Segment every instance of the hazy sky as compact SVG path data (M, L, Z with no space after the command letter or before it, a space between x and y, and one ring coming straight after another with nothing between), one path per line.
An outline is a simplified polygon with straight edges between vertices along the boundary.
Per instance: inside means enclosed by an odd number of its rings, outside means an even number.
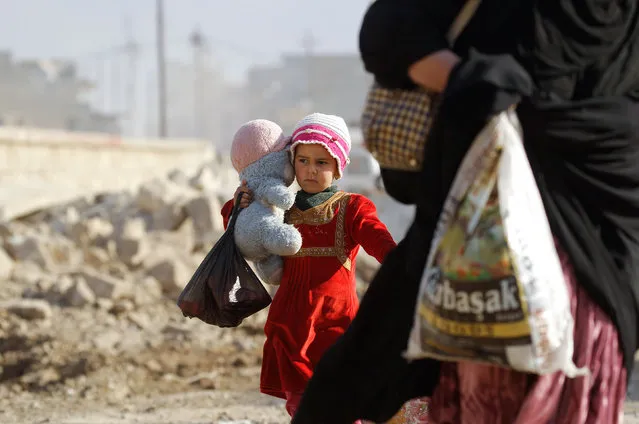
M125 131L135 134L142 134L154 125L149 120L155 118L156 92L156 62L155 39L156 0L0 0L0 50L10 50L17 59L35 59L58 58L74 60L78 65L80 74L97 85L88 98L97 109L111 113L122 114L124 110L133 109L131 122L124 125ZM369 0L164 0L167 60L192 63L193 55L188 36L197 28L208 38L213 66L223 73L227 81L241 81L250 65L276 62L282 53L301 53L304 36L310 32L315 40L315 52L357 52L357 36L362 18ZM121 48L130 36L141 46L134 65ZM132 97L128 95L131 80L135 80ZM192 84L190 79L184 83Z
M301 39L309 29L316 39L317 51L356 52L357 32L368 0L165 0L166 34L169 58L189 57L188 36L196 25L211 39L212 50L233 73L253 62L275 61L281 52L301 51ZM12 50L19 58L65 57L85 61L90 60L92 53L103 51L125 42L127 21L133 35L143 46L145 54L152 59L156 0L0 0L4 10L0 17L0 48Z

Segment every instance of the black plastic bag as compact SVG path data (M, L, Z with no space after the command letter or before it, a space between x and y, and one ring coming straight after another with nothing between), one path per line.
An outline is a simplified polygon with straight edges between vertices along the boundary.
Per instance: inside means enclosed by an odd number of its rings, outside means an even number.
M226 231L206 256L178 298L177 303L184 316L199 319L206 323L222 327L236 327L247 317L267 307L271 302L271 297L241 254L234 241L234 230L237 217L241 211L239 207L240 194L234 207L231 219Z

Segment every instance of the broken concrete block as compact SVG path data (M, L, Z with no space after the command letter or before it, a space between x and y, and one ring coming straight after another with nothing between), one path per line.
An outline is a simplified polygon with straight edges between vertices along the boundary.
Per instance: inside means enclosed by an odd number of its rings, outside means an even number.
M90 269L84 269L77 274L84 279L97 298L105 298L113 300L124 297L130 294L130 286L124 281L111 276L102 274Z
M149 246L147 240L141 239L122 238L116 241L116 248L117 254L121 261L130 267L136 267L141 264L146 256L149 252Z
M195 245L199 247L212 245L224 231L223 219L220 213L221 206L216 196L200 195L187 203L185 207L187 212L193 223L195 235Z
M65 295L65 300L68 305L75 307L81 307L94 304L96 299L95 295L88 285L86 281L82 278L78 277L72 287L68 289Z
M52 264L52 259L48 250L44 239L36 236L15 235L8 238L6 243L8 252L18 262L31 261L35 263L43 269L50 269Z
M3 309L26 320L42 320L50 318L52 314L51 307L46 301L38 299L15 299L2 302L0 302L0 309Z
M108 221L102 218L96 217L79 221L71 226L70 237L75 243L81 246L88 246L94 244L102 239L109 239L113 233L113 225Z
M13 272L15 264L13 260L5 250L0 246L0 281L7 280L10 278Z
M148 269L148 274L156 279L160 284L164 293L170 296L174 296L178 295L188 282L192 274L191 270L178 260L172 258L168 258L160 261Z

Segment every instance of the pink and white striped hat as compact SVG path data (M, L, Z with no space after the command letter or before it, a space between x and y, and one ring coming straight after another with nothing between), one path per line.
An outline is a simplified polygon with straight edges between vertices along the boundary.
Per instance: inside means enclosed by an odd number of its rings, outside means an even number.
M322 145L332 157L336 159L338 166L338 178L341 178L344 169L349 162L349 156L351 148L351 137L347 126L344 120L339 116L314 113L305 117L296 124L291 137L291 154L294 155L295 147L299 144L315 144Z

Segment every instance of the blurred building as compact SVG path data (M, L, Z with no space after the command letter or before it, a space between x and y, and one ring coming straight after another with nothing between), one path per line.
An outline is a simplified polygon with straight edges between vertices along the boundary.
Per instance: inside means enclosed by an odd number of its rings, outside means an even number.
M281 62L275 66L261 66L251 68L248 73L247 90L248 103L247 108L253 118L264 118L274 120L288 130L304 115L313 111L340 115L351 125L356 126L359 122L367 91L373 78L365 72L359 56L354 54L292 54L283 56Z
M223 76L210 67L196 69L192 64L186 63L169 62L166 67L167 95L167 121L168 137L183 138L204 138L215 140L219 138L220 120L220 112L215 113L214 109L219 109L223 82Z
M167 136L171 138L193 138L210 140L217 149L223 151L228 150L234 132L247 118L245 95L246 91L243 85L234 85L227 82L222 72L211 63L204 61L195 63L171 61L166 65L167 103ZM148 134L156 134L158 118L157 111L157 93L154 80L148 92L148 106L150 113L147 120Z
M99 112L90 106L86 96L93 88L93 83L79 77L75 63L63 60L41 60L15 61L9 52L0 52L0 125L25 126L76 131L90 131L114 133L120 132L117 117Z

